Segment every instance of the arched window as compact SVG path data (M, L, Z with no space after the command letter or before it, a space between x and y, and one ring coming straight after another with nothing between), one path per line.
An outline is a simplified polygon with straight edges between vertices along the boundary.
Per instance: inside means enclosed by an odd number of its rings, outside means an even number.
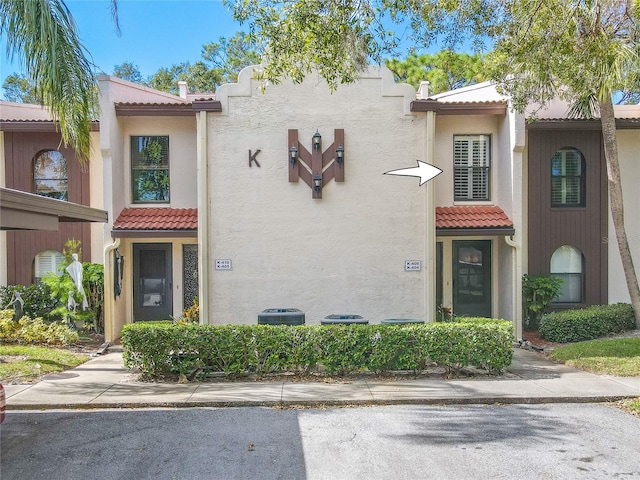
M65 158L59 151L53 150L46 150L38 153L35 158L33 166L34 184L34 192L39 195L62 200L68 200L68 180L67 163Z
M583 296L583 257L580 250L570 245L565 245L556 249L551 258L550 267L550 272L552 276L563 280L560 296L554 301L557 303L581 303Z
M61 275L60 269L64 257L60 252L53 250L46 250L38 253L35 257L34 274L36 283L40 282L42 278L52 273L57 275Z
M552 207L578 207L585 206L585 162L584 157L580 151L574 148L566 147L555 152L551 159L551 201Z

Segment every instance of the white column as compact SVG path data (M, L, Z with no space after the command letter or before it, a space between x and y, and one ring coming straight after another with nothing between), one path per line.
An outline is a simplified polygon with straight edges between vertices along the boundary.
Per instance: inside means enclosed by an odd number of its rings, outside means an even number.
M209 299L209 237L209 214L208 201L209 197L208 186L208 132L207 117L208 115L206 111L200 111L197 115L197 184L198 192L197 196L198 202L198 270L199 309L200 323L209 323L210 319L209 314L210 310Z
M434 183L435 179L433 179L425 184L425 230L424 234L425 250L425 259L426 259L424 272L425 292L425 321L430 322L435 320L436 298L436 263L435 198L435 188ZM425 162L434 166L435 160L435 128L436 112L427 112L425 151Z

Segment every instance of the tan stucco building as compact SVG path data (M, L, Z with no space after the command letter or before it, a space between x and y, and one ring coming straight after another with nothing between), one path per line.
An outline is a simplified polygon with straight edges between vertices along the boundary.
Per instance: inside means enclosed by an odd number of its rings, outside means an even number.
M526 272L560 275L570 286L559 308L628 300L610 221L601 161L601 134L597 123L569 122L560 103L532 119L512 111L509 102L488 82L430 97L427 84L418 89L396 82L388 69L371 67L354 83L331 91L321 78L311 74L301 85L288 82L266 86L254 79L254 66L242 70L237 83L221 86L215 94L191 94L183 83L178 97L108 76L100 76L101 114L90 178L97 175L101 197L95 204L109 213L109 222L91 235L92 255L105 263L105 332L107 340L116 340L127 322L178 317L198 296L202 323L253 324L265 308L296 308L305 313L306 324L316 324L330 314L360 315L374 324L393 317L431 321L444 309L455 314L497 317L514 321L516 338L522 335L521 277ZM640 132L638 106L617 109L621 121L618 140L625 192L632 191L640 176L636 153ZM638 196L626 195L627 226L636 265L640 260ZM438 167L443 172L420 187L418 178L384 174L391 171L416 166L418 160ZM571 179L566 172L578 164L584 176ZM550 219L567 225L566 231L550 227ZM596 225L597 233L589 237L587 227Z

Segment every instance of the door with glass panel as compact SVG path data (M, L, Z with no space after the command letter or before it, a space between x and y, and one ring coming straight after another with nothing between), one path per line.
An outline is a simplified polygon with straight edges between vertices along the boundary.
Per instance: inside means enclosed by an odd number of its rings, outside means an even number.
M453 306L454 314L458 316L491 317L491 240L471 241L464 241L453 241Z
M171 244L133 244L133 275L134 279L133 298L133 321L168 320L173 313L172 298L172 269Z

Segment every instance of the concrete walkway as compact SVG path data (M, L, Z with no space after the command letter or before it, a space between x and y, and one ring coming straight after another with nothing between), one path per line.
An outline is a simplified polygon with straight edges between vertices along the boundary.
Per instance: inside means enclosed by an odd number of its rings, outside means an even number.
M78 367L59 374L45 376L41 381L31 384L5 385L8 410L30 409L153 407L236 406L259 406L371 404L451 404L600 402L640 396L640 377L618 377L588 373L555 363L534 352L516 348L514 352L514 361L502 377L478 377L448 380L438 377L393 381L375 380L371 379L330 383L286 381L200 383L196 382L182 384L138 382L133 374L123 367L122 352L110 350L107 354L94 358Z

